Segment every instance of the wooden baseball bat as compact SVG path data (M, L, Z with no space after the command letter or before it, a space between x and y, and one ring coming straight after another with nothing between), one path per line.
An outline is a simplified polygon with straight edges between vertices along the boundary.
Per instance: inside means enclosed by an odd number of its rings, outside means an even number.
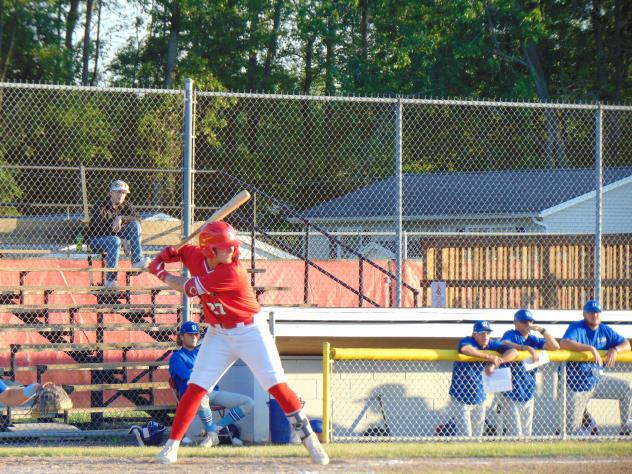
M233 212L249 200L251 196L247 190L242 190L229 201L211 215L205 222L205 223L179 243L175 249L179 249L192 239L198 235L204 225L216 221L221 220Z

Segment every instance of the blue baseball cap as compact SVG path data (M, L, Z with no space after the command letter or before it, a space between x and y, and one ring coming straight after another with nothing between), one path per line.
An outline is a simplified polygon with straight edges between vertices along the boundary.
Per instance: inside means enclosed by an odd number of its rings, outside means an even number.
M492 330L488 321L476 321L473 327L473 333L490 333L493 331Z
M587 313L600 313L603 311L601 306L598 300L591 299L593 300L588 300L585 304L583 308L583 311Z
M199 328L198 324L192 321L185 321L181 326L179 333L182 334L199 334Z
M527 309L519 309L514 315L514 321L520 322L531 321L535 321L535 320L532 313Z

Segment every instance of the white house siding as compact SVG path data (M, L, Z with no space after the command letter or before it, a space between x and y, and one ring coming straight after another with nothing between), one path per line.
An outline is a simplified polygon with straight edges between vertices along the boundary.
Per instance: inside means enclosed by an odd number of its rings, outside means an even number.
M404 243L408 250L407 258L419 258L416 245L421 233L472 233L497 234L523 232L544 232L543 227L531 218L475 219L463 219L455 218L451 219L426 221L405 221L405 228L409 239ZM392 258L393 253L390 249L380 254L376 246L389 247L388 242L394 240L396 236L380 235L370 235L371 232L377 232L394 231L392 222L368 222L362 227L339 223L318 223L318 225L332 232L361 232L365 235L345 235L337 237L358 252L364 249L373 249L372 253L364 256L375 259L384 258ZM349 258L357 258L339 246L332 244L328 238L312 233L309 244L309 256L313 259L342 259Z
M582 201L564 208L543 218L543 222L548 233L595 233L595 197L594 195ZM604 193L602 202L603 210L602 231L609 234L616 233L632 233L632 184L626 184Z

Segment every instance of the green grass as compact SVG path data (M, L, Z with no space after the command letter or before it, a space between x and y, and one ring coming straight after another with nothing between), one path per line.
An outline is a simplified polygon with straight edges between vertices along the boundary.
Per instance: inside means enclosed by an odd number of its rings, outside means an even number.
M527 443L507 442L469 443L368 443L328 444L326 448L331 457L341 459L366 458L422 458L543 457L609 457L632 456L632 442L554 442L548 441ZM116 447L62 447L7 447L0 448L0 457L26 457L30 456L59 457L67 456L78 457L103 457L132 458L154 456L160 448L120 446ZM306 452L301 445L259 445L239 448L227 446L222 446L207 450L194 447L183 447L179 452L179 457L246 457L250 458L273 457L306 457Z

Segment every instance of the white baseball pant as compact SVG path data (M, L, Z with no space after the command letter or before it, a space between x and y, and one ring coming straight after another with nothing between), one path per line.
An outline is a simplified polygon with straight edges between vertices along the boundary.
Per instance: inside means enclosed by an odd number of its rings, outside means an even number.
M246 326L240 326L230 329L219 328L214 326L209 326L197 356L189 382L208 390L214 387L229 368L240 358L249 367L264 390L268 391L270 387L287 381L276 346L262 314L258 313L255 317L254 323Z

